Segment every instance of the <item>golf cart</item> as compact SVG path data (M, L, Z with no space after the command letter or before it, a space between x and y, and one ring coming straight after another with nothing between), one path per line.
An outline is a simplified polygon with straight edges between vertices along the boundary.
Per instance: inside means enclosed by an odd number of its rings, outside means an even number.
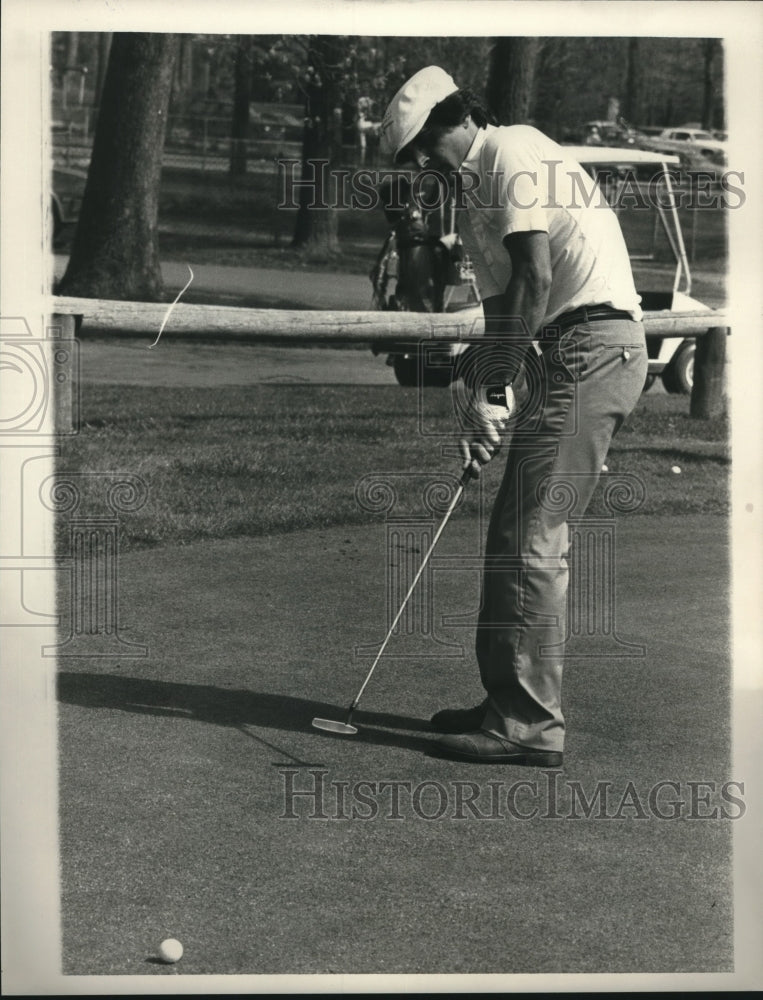
M691 275L672 182L680 165L680 157L649 150L583 146L569 146L564 149L594 177L619 217L632 260L647 325L648 373L645 390L659 377L668 393L691 393L695 348L695 336L667 337L648 333L648 314L667 311L674 314L708 312L708 327L713 325L711 308L691 297ZM404 214L397 219L371 274L376 308L416 311L441 311L472 310L477 324L482 324L482 310L473 272L455 231L453 211L444 213L448 225L443 231L443 212L424 214L415 206L406 204ZM400 385L448 386L452 380L457 356L467 348L467 344L412 339L398 342L376 342L371 345L374 354L386 354ZM441 269L442 293L422 307L408 291L416 280L404 251L397 246L406 242L402 232L408 216L418 213L417 225L429 234L420 240L421 256L426 248L442 243L442 231L460 253L460 259ZM641 289L638 265L656 261L659 235L663 233L675 265L672 275L661 268L666 277L664 289ZM701 319L697 321L697 334L707 329ZM627 212L635 204L644 210ZM468 295L457 294L466 287ZM392 279L396 287L390 294Z

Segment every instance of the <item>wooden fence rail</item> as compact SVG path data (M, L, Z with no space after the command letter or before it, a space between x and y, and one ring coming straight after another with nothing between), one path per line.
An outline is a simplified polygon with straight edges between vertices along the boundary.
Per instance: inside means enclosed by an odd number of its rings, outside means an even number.
M253 341L312 341L346 343L430 338L449 341L463 341L482 334L482 315L479 307L451 313L413 313L409 312L257 309L228 306L190 304L180 302L174 308L161 336L172 336ZM156 337L169 307L166 303L129 302L67 297L53 297L50 302L50 314L79 317L78 334L85 337L92 332L151 337ZM645 314L644 322L647 335L670 337L696 336L710 328L725 326L725 315L716 309L688 313L652 312Z
M484 329L481 310L469 309L452 313L427 313L260 309L179 303L174 308L162 333L163 337L230 340L257 343L275 342L297 344L315 343L334 344L385 342L432 339L461 342L479 338ZM698 337L690 408L691 417L705 419L716 415L723 410L727 328L725 313L719 309L680 313L657 311L644 314L644 324L647 337ZM54 296L50 301L49 311L54 325L61 326L66 337L106 333L155 339L167 315L169 304L114 301ZM64 392L59 397L57 408L61 419L68 425L72 415L62 412L72 404Z

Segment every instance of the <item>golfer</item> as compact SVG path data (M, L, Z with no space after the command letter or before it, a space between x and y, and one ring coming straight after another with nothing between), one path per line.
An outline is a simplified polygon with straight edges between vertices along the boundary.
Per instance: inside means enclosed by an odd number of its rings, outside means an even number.
M581 166L540 131L525 125L497 127L483 105L439 67L430 66L413 75L393 98L381 122L382 141L395 162L445 174L459 193L460 233L473 263L484 306L486 341L465 354L472 364L454 384L463 416L461 450L475 477L500 446L508 414L515 410L505 473L490 516L475 650L486 698L477 707L439 710L430 721L441 737L431 746L434 754L470 761L555 766L562 764L565 732L561 693L568 582L568 517L583 515L595 488L613 435L634 407L645 384L648 363L639 301L618 220ZM529 394L518 411L512 385L524 369ZM506 408L489 406L497 385L505 390Z

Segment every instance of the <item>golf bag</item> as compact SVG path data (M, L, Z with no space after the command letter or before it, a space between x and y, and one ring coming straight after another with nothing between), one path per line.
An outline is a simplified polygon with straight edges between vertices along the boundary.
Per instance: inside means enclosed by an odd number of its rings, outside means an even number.
M455 228L455 203L449 198L447 217L442 197L438 200L436 191L424 192L426 203L438 202L438 208L427 212L411 197L411 183L401 174L394 181L389 181L381 189L385 215L391 227L370 275L375 308L383 310L425 312L441 312L447 309L449 287L468 283L474 285L473 272ZM388 290L392 279L395 283L393 293Z
M480 299L472 267L455 228L455 201L452 195L443 198L437 180L429 178L430 187L422 187L419 203L438 206L426 212L412 195L411 182L401 174L381 188L386 217L391 227L370 275L374 308L387 311L444 312L453 307L451 300L457 286L466 286L467 300L456 304L455 309L480 304ZM387 364L391 366L399 383L404 386L446 386L451 383L456 356L466 348L463 344L428 341L423 349L420 340L406 339L397 342L377 341L371 344L373 354L387 354Z

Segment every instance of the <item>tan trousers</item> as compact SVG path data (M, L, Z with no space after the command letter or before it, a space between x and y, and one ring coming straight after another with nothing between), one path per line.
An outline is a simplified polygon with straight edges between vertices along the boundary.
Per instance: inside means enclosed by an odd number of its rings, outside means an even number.
M612 438L636 404L644 387L648 365L643 324L620 319L592 321L572 328L542 351L537 378L509 446L506 471L492 511L486 545L481 608L476 640L476 651L482 682L488 695L486 716L481 728L518 743L547 750L563 750L565 727L561 704L563 645L566 629L569 542L567 519L583 515L596 486Z

